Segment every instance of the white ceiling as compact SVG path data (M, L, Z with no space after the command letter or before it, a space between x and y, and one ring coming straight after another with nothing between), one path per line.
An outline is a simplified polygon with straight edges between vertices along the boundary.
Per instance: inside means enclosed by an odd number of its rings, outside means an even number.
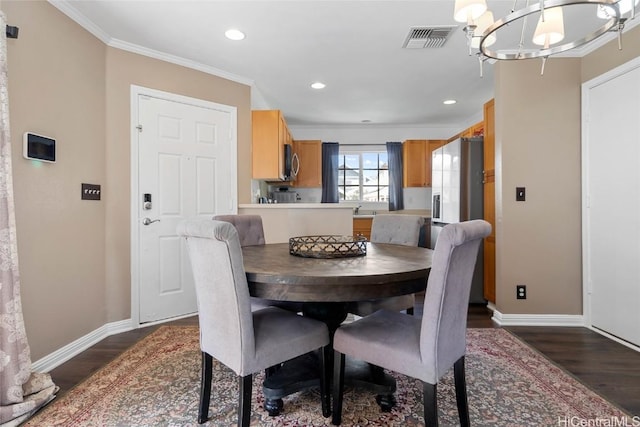
M48 0L55 6L111 46L164 59L189 66L253 86L253 108L280 108L291 125L324 125L361 124L364 119L374 124L448 126L460 124L481 113L483 104L493 97L494 64L484 63L484 77L480 78L478 58L468 55L463 27L452 19L454 0L389 1L311 0L271 1L267 0L193 1L149 0L128 1L104 0ZM419 49L402 49L411 27L458 25L443 48ZM488 0L489 5L499 16L507 14L514 0ZM246 33L246 40L234 42L224 38L224 31L235 27ZM322 80L327 86L322 90L312 90L309 84ZM458 101L455 105L443 105L443 100L452 98ZM552 59L544 72L552 72Z

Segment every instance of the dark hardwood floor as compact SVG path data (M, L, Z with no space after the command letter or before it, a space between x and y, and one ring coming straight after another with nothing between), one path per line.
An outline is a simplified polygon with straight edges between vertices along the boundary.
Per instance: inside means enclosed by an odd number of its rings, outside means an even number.
M640 416L640 353L626 347L585 328L551 327L506 327L513 333L570 373L600 395L613 402L634 416ZM108 337L70 360L51 371L52 378L60 388L61 395L121 354L125 350L160 326L151 326ZM485 306L470 306L468 318L468 327L475 328L496 327L491 320L491 313ZM197 325L197 316L165 323L171 325ZM420 315L422 311L420 305L416 305L416 315Z

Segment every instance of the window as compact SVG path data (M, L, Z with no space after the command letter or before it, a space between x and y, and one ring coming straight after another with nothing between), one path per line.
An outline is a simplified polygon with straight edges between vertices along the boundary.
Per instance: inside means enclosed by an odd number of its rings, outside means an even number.
M338 184L339 190L339 197L341 201L386 202L389 198L389 181L388 160L387 151L375 152L368 151L366 152L348 152L340 153L338 170L339 174Z

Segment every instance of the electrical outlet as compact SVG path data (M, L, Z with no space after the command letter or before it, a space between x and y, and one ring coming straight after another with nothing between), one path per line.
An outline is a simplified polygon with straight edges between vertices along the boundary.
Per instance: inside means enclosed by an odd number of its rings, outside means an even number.
M524 285L516 285L516 298L519 299L526 299L526 286Z

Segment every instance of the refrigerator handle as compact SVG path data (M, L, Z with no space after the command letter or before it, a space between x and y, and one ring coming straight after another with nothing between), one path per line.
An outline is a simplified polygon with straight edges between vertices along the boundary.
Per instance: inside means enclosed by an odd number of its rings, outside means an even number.
M435 194L437 195L433 195L432 212L432 217L435 221L440 219L440 194Z

